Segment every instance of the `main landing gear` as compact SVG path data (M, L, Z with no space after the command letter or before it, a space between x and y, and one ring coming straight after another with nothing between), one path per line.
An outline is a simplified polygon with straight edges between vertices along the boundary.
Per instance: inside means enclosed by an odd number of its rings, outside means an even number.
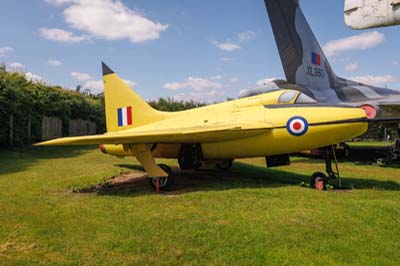
M157 192L168 190L173 183L174 181L174 174L171 168L164 164L159 164L157 165L169 175L166 177L148 177L149 183Z
M233 159L226 159L224 160L219 161L221 162L216 163L217 170L218 169L224 171L226 171L232 168L233 164Z
M323 148L325 163L326 170L326 174L321 172L317 172L312 175L310 181L310 186L317 189L322 190L326 190L326 186L329 180L332 179L338 179L339 181L339 186L341 186L340 176L337 159L335 152L335 150L333 146L328 146L330 147ZM336 173L332 168L332 158L334 161Z

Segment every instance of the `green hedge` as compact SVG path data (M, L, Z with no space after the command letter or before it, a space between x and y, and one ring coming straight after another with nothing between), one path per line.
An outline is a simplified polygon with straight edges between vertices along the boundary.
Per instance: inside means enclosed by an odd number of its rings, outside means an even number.
M104 98L100 96L85 95L81 93L42 83L31 82L26 79L24 74L16 72L7 72L4 66L0 66L0 147L10 147L10 117L12 114L14 118L13 133L14 137L12 146L22 146L41 140L41 122L43 116L54 116L63 119L63 136L68 136L68 121L71 119L78 119L91 120L97 124L97 133L103 133L105 130L104 105ZM31 138L28 137L28 128L29 120L31 120Z
M69 136L68 127L70 119L77 119L90 120L96 123L97 127L97 134L104 133L106 128L105 123L104 100L103 95L88 95L78 92L64 89L58 86L50 86L44 83L28 81L23 73L15 72L7 72L5 66L0 66L0 148L9 148L12 146L19 147L40 141L42 134L42 116L55 117L62 119L63 128L62 132L63 136ZM156 101L150 101L149 104L158 110L167 111L179 111L204 106L205 104L192 101L176 101L171 98L161 98ZM10 116L13 115L13 145L10 144ZM31 133L29 138L29 121L31 121L30 128Z
M153 100L148 102L152 107L161 111L170 111L168 112L181 111L191 109L203 106L207 105L206 104L193 101L176 101L172 98L159 98L157 101Z

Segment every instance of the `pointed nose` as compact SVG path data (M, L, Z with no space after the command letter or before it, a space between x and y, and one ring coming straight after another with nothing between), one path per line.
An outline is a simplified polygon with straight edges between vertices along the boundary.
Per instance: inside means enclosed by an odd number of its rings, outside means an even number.
M360 108L334 107L332 108L322 108L316 111L316 114L314 114L314 118L310 125L322 133L326 136L335 141L331 144L337 143L351 139L359 136L365 133L368 128L368 124L366 118L366 114L364 110Z

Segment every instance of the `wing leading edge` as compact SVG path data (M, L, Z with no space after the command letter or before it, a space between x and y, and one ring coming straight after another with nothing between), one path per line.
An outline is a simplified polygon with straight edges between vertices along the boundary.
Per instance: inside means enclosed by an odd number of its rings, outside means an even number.
M239 125L230 124L190 127L163 129L141 129L139 128L99 135L76 137L69 137L56 139L35 144L35 146L52 146L75 145L109 144L140 144L167 143L204 143L238 139L251 137L267 133L272 129L272 125L265 123L248 123Z

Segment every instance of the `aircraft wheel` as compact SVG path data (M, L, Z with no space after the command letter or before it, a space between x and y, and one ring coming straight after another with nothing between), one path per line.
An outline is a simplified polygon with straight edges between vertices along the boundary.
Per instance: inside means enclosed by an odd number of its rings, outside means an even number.
M158 166L164 170L168 175L167 177L163 177L159 178L159 189L162 190L168 190L173 183L174 179L174 174L171 168L164 164L158 164ZM150 177L149 180L150 185L155 189L156 189L156 186L157 178L153 177Z
M219 163L216 164L216 167L220 170L224 170L224 171L228 170L232 167L233 163L233 160L231 159L226 159L228 160L224 160Z
M318 188L318 187L321 181L322 183L323 188L321 189L326 190L327 177L324 173L320 172L316 172L311 176L310 183L311 188L319 189Z

